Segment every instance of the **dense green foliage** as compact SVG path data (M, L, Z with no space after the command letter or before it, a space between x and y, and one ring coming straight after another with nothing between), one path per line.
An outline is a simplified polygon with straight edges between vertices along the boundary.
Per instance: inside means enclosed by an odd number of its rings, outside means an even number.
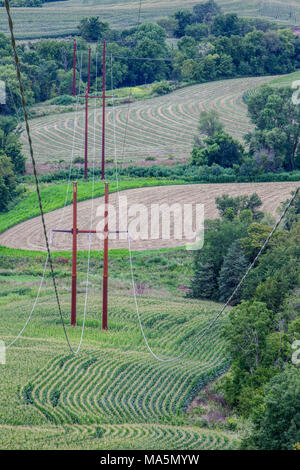
M21 144L19 140L19 129L17 121L11 117L0 116L0 162L1 160L0 169L0 212L6 211L18 194L17 182L16 177L24 173L25 171L25 159L21 151Z
M210 167L214 164L224 168L229 167L233 167L233 165L238 165L242 162L244 151L243 147L240 142L232 138L228 133L223 131L214 133L213 137L207 137L204 141L204 147L194 147L191 156L191 164L193 165L202 166L207 165Z
M254 419L254 430L253 434L250 438L245 439L242 447L248 449L287 450L293 450L299 447L300 437L300 379L299 368L291 367L286 369L281 373L276 375L270 382L266 388L264 402L262 407L257 412Z
M251 96L247 98L248 112L252 122L256 126L253 132L246 134L245 139L248 145L248 150L224 131L216 111L201 113L198 129L201 135L195 137L194 147L191 154L191 165L195 165L201 168L208 166L218 165L223 168L232 168L237 175L257 176L263 173L278 173L282 171L293 171L300 168L300 105L293 102L293 89L288 87L275 88L265 85L256 90ZM202 134L208 136L202 140Z
M99 17L90 17L88 18L84 18L80 21L79 28L79 33L81 37L87 41L98 41L104 37L106 32L109 30L109 26L107 22L100 21Z
M228 351L232 359L232 367L229 373L222 379L220 387L228 404L245 417L250 417L254 424L254 431L243 441L243 448L274 449L293 449L299 440L299 371L291 364L292 352L292 343L300 338L299 296L300 262L300 196L298 196L293 206L291 213L286 219L281 231L277 232L246 279L241 290L231 304L238 305L230 311L229 321L224 330L224 334L227 339ZM258 210L259 204L257 198L253 196L246 201L223 196L216 201L222 218L216 221L207 223L204 248L194 255L194 276L192 280L192 295L201 298L212 298L226 301L255 257L271 230L271 226L255 221L255 211L260 221L261 214Z
M81 78L84 86L87 82L88 41L97 42L108 38L108 56L113 55L114 87L130 86L167 80L203 82L222 78L292 72L300 67L299 57L300 39L288 30L274 30L274 25L265 21L240 18L233 14L223 15L213 1L195 6L193 13L184 10L176 12L168 21L162 21L158 24L146 23L121 30L112 29L110 25L97 16L92 16L81 20L78 31L82 39L78 41L78 52L77 69L82 64ZM72 93L72 41L57 41L48 39L18 46L28 105L50 99L62 94ZM2 112L15 112L14 106L19 107L19 99L12 60L12 53L5 36L0 34L0 51L1 55L0 78L9 84L8 102ZM176 48L167 43L167 35L180 37ZM92 55L92 84L95 84L95 54ZM107 71L109 77L111 64L108 60ZM138 60L146 57L150 60ZM98 80L101 84L101 75Z
M8 207L9 204L13 199L15 195L16 185L16 179L14 174L13 167L11 160L6 155L0 154L0 212L5 211Z
M57 1L67 1L65 0L11 0L10 3L11 7L17 7L15 8L22 7L40 7L45 3L47 3ZM4 0L0 0L0 7L5 6L5 4Z
M221 294L219 288L219 279L224 259L232 245L235 241L246 236L249 221L241 216L233 220L223 219L218 219L211 221L207 221L205 229L205 240L203 249L195 252L194 257L194 276L191 285L191 297L219 300L223 295L223 286ZM228 296L233 292L229 292Z
M198 167L187 165L179 164L172 166L166 166L154 164L149 166L136 166L130 165L127 167L119 168L119 176L126 178L153 178L160 181L168 180L189 183L219 183L242 182L269 182L296 181L300 181L300 171L293 172L271 173L264 173L250 176L245 175L241 176L237 172L230 168L223 168L218 165ZM69 170L62 170L51 173L41 174L39 178L41 182L51 182L68 180L69 174ZM73 169L71 172L71 178L84 179L84 169ZM107 168L106 173L109 178L114 179L115 175L115 169ZM27 175L21 179L24 183L33 181L32 176ZM101 175L101 169L95 169L95 176ZM92 175L90 170L88 174L91 179Z
M240 244L239 240L233 242L226 254L220 271L219 280L219 285L220 301L227 301L229 292L232 293L245 273L248 266L248 262L247 258L244 253ZM232 303L236 303L240 295L239 293L232 298Z
M265 171L292 170L300 167L300 106L293 103L292 100L293 90L287 87L275 88L268 86L263 86L252 95L247 102L249 114L253 123L256 127L253 133L248 134L247 140L250 146L250 154L253 158L257 168Z

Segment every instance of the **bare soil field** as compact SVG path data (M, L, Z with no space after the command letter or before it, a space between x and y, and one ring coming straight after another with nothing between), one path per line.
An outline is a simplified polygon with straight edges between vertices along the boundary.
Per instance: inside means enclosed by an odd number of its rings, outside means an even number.
M172 205L178 203L182 206L186 204L192 204L193 219L195 223L196 204L203 204L205 220L218 217L215 201L215 197L225 194L232 196L251 194L255 192L259 195L263 202L262 210L275 216L280 203L289 198L291 192L298 186L299 182L284 182L280 183L204 184L182 185L138 189L122 191L120 195L124 204L126 195L129 212L121 210L121 216L119 216L117 192L110 195L111 212L110 223L110 229L124 230L128 228L130 233L144 231L143 238L149 238L132 240L132 250L145 250L181 246L194 241L183 235L182 239L177 239L174 233L174 217L172 212L170 218L170 239L164 239L162 235L163 222L168 222L168 210L165 206L156 223L151 218L151 207L156 204L165 204ZM15 248L45 251L45 246L40 216L13 227L0 235L0 244L8 247ZM102 229L103 213L99 208L103 207L104 199L99 197L93 201L89 200L78 203L78 228L83 231L92 228ZM46 221L49 234L52 229L72 229L72 224L72 205L46 214ZM65 251L71 250L72 246L71 234L57 233L54 238L52 249L56 251ZM123 239L114 239L115 235L111 234L109 244L110 249L128 248L127 236L123 234ZM88 235L81 233L78 237L78 250L87 250L89 245ZM103 242L100 235L93 235L92 249L99 250L103 249ZM151 231L159 224L158 238L151 240ZM140 215L144 205L147 215L146 219L141 219ZM116 216L116 223L113 227L114 211ZM80 192L80 182L77 190ZM139 223L134 222L139 218ZM148 236L144 236L147 231Z

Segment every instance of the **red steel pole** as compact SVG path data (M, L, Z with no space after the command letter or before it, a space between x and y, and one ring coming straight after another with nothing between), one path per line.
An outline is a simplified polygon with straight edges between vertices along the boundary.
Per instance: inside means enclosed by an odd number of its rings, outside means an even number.
M109 192L109 187L108 183L105 183L105 211L104 215L105 219L104 236L105 236L104 241L104 246L103 269L103 301L102 322L102 330L107 330L107 316L108 294L108 214Z
M88 88L86 88L85 93L85 153L84 174L84 178L87 179L88 161Z
M76 41L74 38L73 47L73 96L77 95L76 94Z
M106 96L105 97L106 87L106 42L104 39L103 44L103 73L102 82L103 80L102 87L102 96L103 102L102 108L103 112L102 119L102 180L106 179L105 178L105 104L106 104L105 100Z
M77 287L77 184L75 181L73 184L73 228L72 232L73 236L72 257L72 282L71 305L71 325L74 326L76 325L76 297L77 291L76 293Z
M88 93L90 93L90 81L91 65L91 48L89 48L89 55L88 70Z

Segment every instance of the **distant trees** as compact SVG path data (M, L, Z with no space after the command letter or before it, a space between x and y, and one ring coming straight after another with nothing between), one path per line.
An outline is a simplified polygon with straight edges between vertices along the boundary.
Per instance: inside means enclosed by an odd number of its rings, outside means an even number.
M190 25L193 21L193 16L191 12L187 10L178 10L174 15L174 17L177 22L174 32L175 37L179 38L185 35L185 31L186 27Z
M211 21L214 16L221 13L221 9L217 3L213 0L212 0L207 1L207 2L195 5L193 8L193 12L195 20L195 22L200 23L207 23Z
M250 219L256 221L260 221L264 216L263 212L257 210L262 206L262 202L256 192L251 195L242 195L234 197L231 197L226 194L216 198L216 205L219 212L220 217L225 218L230 214L232 214L234 218L238 217L243 214L241 212L250 211Z
M245 439L242 445L243 449L282 450L291 450L299 448L300 438L300 376L299 371L296 367L290 366L273 378L267 386L262 406L258 409L254 416L254 430L251 436Z
M226 255L234 242L246 236L248 227L251 221L251 216L250 220L241 216L233 220L226 218L208 221L205 228L205 239L204 246L202 250L195 251L194 256L194 275L191 284L191 296L197 298L204 298L214 300L220 300L220 295L224 295L223 285L221 280L222 290L222 294L220 294L220 281L219 283L220 274Z
M215 133L213 137L209 137L204 140L205 147L201 149L194 148L192 154L192 165L205 165L212 166L213 164L217 164L224 168L231 167L235 164L241 163L244 151L243 147L237 140L233 139L230 135L223 131Z
M13 168L13 165L9 157L5 155L0 153L0 212L7 210L9 202L13 200L15 195L15 192L17 185L16 179Z
M15 174L19 175L25 173L25 158L22 153L21 148L21 144L19 140L19 135L20 129L19 129L17 120L15 118L9 117L0 116L0 154L4 154L9 157L13 166L13 170Z
M286 171L293 171L300 168L300 105L292 101L293 89L286 87L272 87L265 84L247 98L248 112L255 129L244 137L249 148L246 148L223 130L223 126L216 111L202 112L200 116L198 129L200 134L195 137L194 146L191 153L191 165L202 167L211 167L218 164L222 169L232 168L236 174L247 178L251 178L263 173ZM203 134L209 137L203 139Z
M8 209L9 204L13 201L17 193L17 176L25 172L25 159L21 151L21 145L19 141L17 123L16 118L0 116L0 211L2 212Z
M211 111L202 111L200 114L199 124L198 129L200 133L205 135L209 137L213 137L217 132L221 132L223 129L223 125L219 120L219 116L218 112L214 110L209 110Z
M235 164L237 165L241 163L244 153L244 149L241 143L236 140L231 136L221 129L220 124L209 119L205 119L205 121L201 118L200 128L211 134L214 132L214 134L201 141L196 142L191 154L191 164L201 166L205 165L212 166L213 164L217 164L224 168L231 167Z
M268 86L262 86L248 101L248 111L252 121L256 127L254 132L248 134L247 139L250 146L250 154L255 159L257 166L261 166L265 170L275 171L280 169L293 170L300 167L300 105L295 105L292 101L293 90L287 87L275 88Z
M109 24L100 20L98 16L93 16L82 19L78 27L80 36L87 41L92 41L96 42L103 38L105 34L109 29Z
M227 301L230 295L232 294L245 273L249 264L249 262L245 255L238 239L230 246L224 259L223 264L220 271L220 275L218 280L219 290L219 297L221 301ZM236 304L241 295L241 292L238 292L233 298L231 303Z
M193 11L180 10L170 17L159 20L158 24L146 23L122 30L111 29L108 23L104 22L96 15L81 19L78 29L81 39L77 39L78 51L80 50L76 67L82 69L81 78L84 86L87 81L88 42L95 42L109 39L107 50L113 57L114 86L118 87L139 85L155 81L168 80L204 83L203 82L229 77L283 73L290 72L300 67L300 38L296 37L291 31L282 29L276 30L273 24L262 20L241 18L234 14L222 14L216 2L208 1L195 6ZM35 43L19 44L18 48L26 94L26 100L29 106L35 102L48 100L72 91L72 41L42 40ZM9 87L7 104L0 112L14 114L14 101L17 109L20 103L17 90L11 49L4 35L0 35L1 62L0 69L0 80L4 80ZM281 162L268 147L263 147L255 153L256 164L266 171L276 171L280 169ZM95 55L92 59L92 83L95 83ZM175 44L166 42L167 35L180 40ZM146 56L150 60L133 60L133 58L144 59ZM98 80L101 85L101 75Z

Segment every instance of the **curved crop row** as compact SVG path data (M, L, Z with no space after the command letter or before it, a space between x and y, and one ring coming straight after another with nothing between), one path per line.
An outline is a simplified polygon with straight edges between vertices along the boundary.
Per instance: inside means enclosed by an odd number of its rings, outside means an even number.
M118 425L78 425L52 426L38 428L22 426L0 426L2 444L5 448L24 449L53 449L57 448L66 449L125 449L146 449L153 450L157 449L196 450L227 450L236 448L236 442L230 433L219 432L188 426L179 426L125 423Z
M115 114L112 108L107 109L107 157L114 157L114 116L116 121L115 132L118 158L134 160L144 159L148 154L161 158L166 158L168 154L174 153L178 158L189 155L197 129L200 112L204 110L214 109L218 111L227 130L235 137L242 138L251 128L247 114L246 107L242 96L250 90L272 79L264 77L229 80L198 85L185 88L166 96L132 104L130 108L126 105L115 107ZM60 115L50 116L32 120L31 125L34 146L40 162L51 162L51 160L68 159L74 142L74 157L82 157L83 149L84 123L84 115L82 110L78 115L74 123L75 113L68 113ZM89 152L92 156L94 140L94 112L92 104L89 114ZM98 107L95 114L96 136L96 148L100 147L101 143L100 131L102 112ZM73 136L74 125L77 130ZM23 135L24 144L27 138ZM25 153L28 145L24 145Z

